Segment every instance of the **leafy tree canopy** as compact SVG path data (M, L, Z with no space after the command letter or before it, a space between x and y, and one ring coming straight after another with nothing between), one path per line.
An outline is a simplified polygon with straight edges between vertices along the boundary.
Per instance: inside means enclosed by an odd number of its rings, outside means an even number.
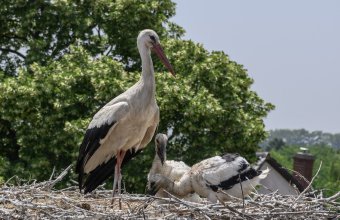
M285 142L280 138L275 138L270 141L269 142L267 148L266 146L266 150L268 150L273 149L278 150L284 147L285 146Z
M327 133L320 131L314 131L310 132L304 129L274 129L276 130L271 130L270 129L268 138L263 142L260 145L265 148L271 148L272 146L270 145L272 141L276 139L280 139L284 141L287 145L297 145L301 146L320 145L324 144L330 146L334 148L340 149L340 133L335 134Z
M100 12L96 21L94 14L84 13L79 22L74 24L73 28L82 30L90 28L83 23L86 19L95 20L102 30L91 36L95 39L106 36L108 44L104 48L86 38L74 37L81 39L72 46L75 41L71 41L72 29L65 30L70 41L61 51L59 55L54 57L44 52L39 55L41 59L15 63L14 68L18 73L16 77L10 77L10 70L5 68L0 73L0 148L0 176L9 177L14 174L41 179L48 178L54 166L59 170L75 162L80 144L86 128L94 113L103 105L117 95L124 91L140 78L139 60L135 42L138 31L146 27L154 29L162 36L162 44L177 74L176 78L171 77L155 58L157 93L157 102L160 107L161 119L158 132L171 131L168 158L184 161L191 165L202 159L226 152L238 152L250 159L254 159L254 153L259 142L265 138L263 119L274 106L265 102L250 88L253 82L242 65L230 60L228 56L222 52L209 52L200 45L193 42L177 39L184 31L175 24L171 24L168 20L174 13L174 4L169 1L151 1L97 1L89 6L88 10L114 8L107 16ZM128 164L123 173L127 188L131 191L144 192L146 176L154 155L153 142L145 151ZM72 11L81 11L86 9L83 2L71 4L69 1L56 2L49 5L52 14L57 12L71 10L63 4L73 5ZM49 30L50 26L58 30L65 26L52 23L47 19L42 27ZM76 22L77 18L65 16L65 21ZM109 49L113 45L109 56L99 54ZM139 3L137 12L134 5L126 6L130 2ZM26 44L20 42L17 48L27 48ZM36 12L31 6L27 6L28 11ZM13 58L8 54L4 53L2 57ZM18 65L29 67L18 70ZM40 53L36 48L31 53ZM13 43L9 39L5 46ZM91 26L91 33L97 29ZM48 33L43 32L42 36L47 37ZM8 8L20 6L15 4ZM136 166L139 170L136 175Z
M0 69L9 75L16 75L18 67L27 67L35 62L44 65L50 60L60 59L64 54L69 52L71 45L77 42L81 45L93 56L102 55L106 55L119 60L130 68L135 69L138 65L139 58L135 47L136 37L139 31L146 28L152 28L163 38L169 35L179 36L184 33L181 28L167 20L175 14L175 4L169 0L160 1L154 0L122 0L76 1L66 0L44 1L16 0L3 1L0 5L0 21L1 25L0 40ZM168 26L170 31L166 31L163 27L164 25Z

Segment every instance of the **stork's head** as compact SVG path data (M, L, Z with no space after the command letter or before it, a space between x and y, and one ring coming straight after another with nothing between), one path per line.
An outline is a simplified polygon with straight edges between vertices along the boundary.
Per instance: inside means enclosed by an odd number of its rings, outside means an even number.
M137 40L137 43L138 47L143 46L151 50L156 53L156 54L165 66L170 72L174 77L176 75L172 66L168 60L163 50L158 36L156 32L150 29L145 29L139 33Z
M168 140L167 135L160 133L156 135L155 140L155 146L157 155L161 161L162 165L164 165L164 161L166 160L166 150L167 142Z

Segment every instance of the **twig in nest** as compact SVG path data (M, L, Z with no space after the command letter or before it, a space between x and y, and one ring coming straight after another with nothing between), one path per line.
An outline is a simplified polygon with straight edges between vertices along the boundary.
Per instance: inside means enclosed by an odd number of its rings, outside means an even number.
M135 210L139 210L146 209L150 203L151 204L154 200L154 198L150 198L148 199L142 203L142 205L135 207L137 208L132 209L132 212L135 212Z
M317 176L322 166L322 161L321 161L318 169L316 173L313 177L309 184L299 195L291 205L290 207L292 207L296 202L296 201L300 199L302 195L303 195L310 189L312 184L314 180Z
M48 189L52 189L56 183L60 182L66 175L71 168L72 166L72 164L70 164L56 179L51 182L47 184L48 185L43 188Z
M51 181L54 175L56 167L54 165L52 172L52 174L50 176L49 181Z
M323 200L329 201L333 201L339 198L340 196L340 192L338 192L332 196L329 197Z
M308 180L301 174L297 171L290 169L286 167L282 167L285 169L292 172L293 173L294 173L304 180L306 183L310 183L310 181Z
M235 197L227 193L220 189L219 188L218 192L226 195L230 198L235 200L240 201L241 199L237 197Z
M240 173L239 174L239 181L241 189L243 202L243 209L245 207L244 196L244 194L241 180Z
M243 218L246 217L251 219L255 219L247 214L243 213L228 205L227 206L224 202L224 206L231 211L235 213L236 213Z
M46 185L48 185L53 181L48 181L35 183L19 180L17 181L25 184L18 186L4 186L0 188L0 216L5 219L19 219L23 218L44 219L141 219L157 219L161 218L182 219L256 219L260 218L265 219L331 219L336 219L340 205L336 200L340 196L340 192L328 198L313 198L309 197L302 193L297 201L298 195L281 195L276 192L268 194L256 194L254 200L248 200L246 195L244 199L247 205L242 209L242 203L240 197L234 200L226 201L220 204L213 204L204 199L202 203L196 203L187 201L183 201L168 193L169 198L153 197L144 195L130 194L121 194L123 204L128 204L127 206L123 205L123 210L114 210L108 207L111 197L111 190L105 190L97 189L95 193L84 196L78 192L77 187L60 190L46 190ZM153 199L168 202L165 204L152 204ZM295 200L294 210L288 208ZM235 198L230 195L230 199ZM147 203L148 207L144 208Z
M173 195L167 191L163 189L168 195L179 203L184 205L190 208L194 208L194 211L197 211L201 213L208 219L210 219L210 218L207 213L206 214L203 210L199 209L193 205L189 204L191 202L185 202L182 200Z
M11 177L4 183L4 185L8 185L9 182L13 180L11 179L17 178L15 179L19 179L20 178L16 175L15 175Z
M251 219L255 219L254 218L244 213L243 213L228 205L224 202L221 200L219 200L223 206L230 210L231 211L235 213L236 213L243 218L246 217ZM227 193L222 190L217 191L228 196L232 199L239 201L242 199L233 196ZM244 196L243 199L243 210L245 206L244 201Z

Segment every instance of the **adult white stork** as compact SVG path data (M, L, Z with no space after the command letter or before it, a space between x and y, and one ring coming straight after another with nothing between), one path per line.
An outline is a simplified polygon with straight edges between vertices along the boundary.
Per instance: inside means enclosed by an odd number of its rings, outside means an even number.
M173 181L162 175L153 175L154 186L153 191L157 191L161 187L178 195L183 196L187 195L189 193L195 192L200 196L208 198L208 200L214 203L218 200L221 201L230 200L230 196L241 198L244 196L249 194L255 186L259 184L259 180L265 178L268 174L269 170L259 171L254 170L245 159L237 154L226 154L222 156L216 156L202 161L192 166L191 170L184 174L179 181Z
M94 116L87 129L82 143L80 147L76 168L76 172L79 173L78 181L80 190L84 189L84 194L93 191L96 187L104 182L108 177L114 173L113 194L118 186L118 194L121 194L121 166L142 150L150 142L159 123L159 109L155 97L155 83L153 63L151 57L151 50L157 54L160 59L170 72L175 75L174 71L163 51L157 34L152 30L147 29L140 32L137 39L137 44L142 63L142 72L140 80L130 88L112 100L99 110ZM87 177L84 183L83 182L86 173Z
M159 133L155 138L155 149L156 153L153 161L152 166L148 174L148 190L152 190L154 182L152 180L154 175L159 174L168 177L172 181L178 181L185 173L191 169L189 166L182 161L167 160L166 152L167 142L168 140L167 135ZM199 196L195 193L189 194L182 198L185 200L193 202L200 202L201 200ZM156 192L154 192L156 197L168 197L168 194L163 191L163 189L160 189ZM174 192L170 191L171 194L172 192L175 196L182 197L174 193Z

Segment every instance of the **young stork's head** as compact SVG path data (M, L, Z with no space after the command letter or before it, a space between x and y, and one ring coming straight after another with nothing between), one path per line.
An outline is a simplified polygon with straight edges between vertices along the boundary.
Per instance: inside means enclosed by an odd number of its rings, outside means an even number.
M155 140L155 147L156 153L160 160L162 164L163 166L166 159L166 150L167 142L168 140L167 135L160 133L156 135Z

